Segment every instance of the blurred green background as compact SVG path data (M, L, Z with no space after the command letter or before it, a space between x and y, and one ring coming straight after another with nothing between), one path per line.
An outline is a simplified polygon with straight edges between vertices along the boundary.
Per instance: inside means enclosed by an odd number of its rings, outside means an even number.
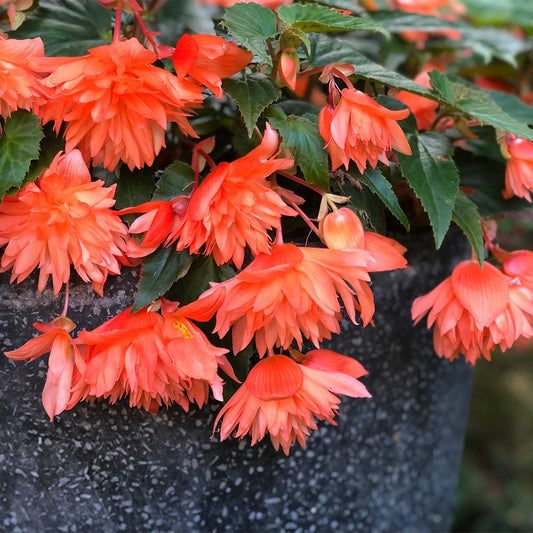
M533 532L533 340L519 343L504 354L494 353L492 362L480 361L476 363L472 401L464 452L456 498L453 532ZM499 224L499 243L506 249L533 249L533 212L530 221L506 219Z

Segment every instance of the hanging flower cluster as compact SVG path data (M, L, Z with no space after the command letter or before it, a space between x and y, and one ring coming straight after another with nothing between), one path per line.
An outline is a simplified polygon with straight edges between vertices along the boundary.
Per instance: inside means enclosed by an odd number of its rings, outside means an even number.
M214 423L222 438L251 436L252 445L268 435L274 447L288 453L293 442L305 446L306 438L322 419L334 424L342 395L369 399L370 393L361 381L367 370L349 354L338 354L320 345L340 331L343 318L363 327L373 325L374 305L370 274L406 268L405 246L381 234L373 213L386 207L408 229L407 204L425 209L439 245L452 218L473 243L472 259L458 264L449 278L413 303L412 314L416 323L427 314L437 354L453 361L462 354L470 364L533 334L533 251L506 252L495 243L494 221L481 220L474 202L484 184L457 181L457 167L485 150L502 172L497 202L532 200L533 133L504 107L490 114L491 93L446 75L458 57L421 58L419 47L434 38L460 38L452 24L465 13L456 2L364 1L354 12L305 3L212 1L227 8L221 25L228 33L175 35L171 43L160 44L156 4L126 0L100 0L98 8L114 10L113 38L76 55L74 34L52 54L44 20L42 37L24 38L24 26L0 39L0 110L6 174L1 180L0 226L1 272L11 271L11 282L22 282L35 271L41 292L51 277L54 296L66 289L63 314L46 323L33 324L41 334L5 355L14 360L33 360L50 353L42 401L50 420L82 401L127 399L130 406L155 412L162 406L203 407L211 398L224 403ZM364 58L350 40L339 46L327 32L350 32L356 43L360 29L370 32L377 46L382 41L371 13L382 7L433 17L451 26L431 33L417 27L399 32L417 59L410 79ZM69 314L69 281L73 270L102 297L108 276L119 275L123 267L141 267L141 283L132 305L91 331L78 331ZM32 2L10 1L4 23L16 27ZM235 372L232 363L246 359L247 372ZM262 15L261 34L255 35L253 16ZM236 391L228 400L225 387L230 381ZM480 112L475 99L490 103Z

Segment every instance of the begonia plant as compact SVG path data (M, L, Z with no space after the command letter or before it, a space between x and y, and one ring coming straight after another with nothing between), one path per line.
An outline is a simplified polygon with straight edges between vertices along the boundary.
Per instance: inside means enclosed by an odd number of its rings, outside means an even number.
M533 335L533 251L501 249L497 240L497 221L530 213L533 187L533 41L533 5L515 0L349 0L236 2L229 0L4 0L0 2L0 194L1 272L10 271L12 283L22 283L35 271L42 292L50 280L55 297L65 299L62 315L33 324L41 334L5 355L14 360L33 360L49 352L48 373L41 400L50 420L82 401L127 399L130 406L154 412L163 406L204 406L211 396L222 405L215 423L221 438L251 436L251 445L267 436L287 454L295 440L303 446L319 419L334 423L342 395L368 399L370 393L361 380L367 371L349 354L337 354L320 344L338 333L343 316L361 328L373 326L374 304L370 273L406 268L405 247L385 232L432 231L438 249L452 224L458 226L472 245L472 257L458 264L449 278L413 302L412 317L418 323L427 313L437 355L453 360L462 355L472 364ZM79 330L69 316L69 285L75 276L105 295L107 277L119 275L124 268L140 268L140 282L131 306L92 330Z

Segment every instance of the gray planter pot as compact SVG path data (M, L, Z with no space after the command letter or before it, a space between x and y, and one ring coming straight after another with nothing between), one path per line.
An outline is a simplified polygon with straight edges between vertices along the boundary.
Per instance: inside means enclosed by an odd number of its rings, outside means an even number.
M413 329L409 314L413 298L429 290L449 274L458 261L468 256L467 245L455 235L446 241L437 257L430 236L422 233L406 240L410 269L376 275L373 287L376 303L375 327L360 328L345 321L342 333L328 347L357 358L371 374L363 380L374 397L370 400L343 398L337 427L323 423L309 439L306 450L294 446L289 457L275 452L266 440L251 448L246 441L210 439L212 426L219 404L185 414L178 406L155 414L129 409L126 404L80 404L50 423L41 405L41 392L45 380L46 360L25 364L0 358L0 529L10 531L210 531L419 531L443 531L449 527L468 411L473 370L462 361L452 363L434 356L431 334L421 325ZM16 286L8 285L8 275L2 275L0 303L1 343L3 350L16 348L35 334L30 324L36 320L48 321L60 312L61 302L53 299L50 290L37 294L35 279ZM82 284L71 291L71 316L80 327L93 327L125 308L133 299L137 272L125 272L121 279L110 278L103 300Z

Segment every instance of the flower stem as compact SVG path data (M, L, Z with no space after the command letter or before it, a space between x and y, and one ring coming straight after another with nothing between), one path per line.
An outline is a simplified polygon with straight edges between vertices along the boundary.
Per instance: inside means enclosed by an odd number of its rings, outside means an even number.
M288 200L287 200L290 206L295 210L314 233L321 239L322 239L321 235L317 227L316 226L307 215L303 212L299 206L292 201Z
M69 299L69 283L68 280L65 286L65 297L64 306L61 315L61 317L66 317L68 309Z
M121 25L122 9L122 0L119 0L117 4L115 15L115 23L113 35L113 43L117 43L120 42Z
M301 185L305 186L323 196L327 193L315 185L310 184L304 180L294 175L284 171L280 170L277 173Z

